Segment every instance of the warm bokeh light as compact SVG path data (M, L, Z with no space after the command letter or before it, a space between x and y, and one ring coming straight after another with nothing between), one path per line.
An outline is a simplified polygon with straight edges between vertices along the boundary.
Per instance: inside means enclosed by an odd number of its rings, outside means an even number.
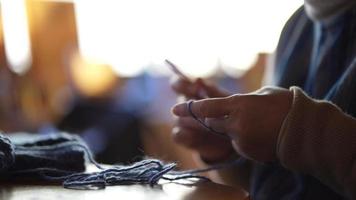
M100 63L99 61L91 60L84 60L79 56L74 56L71 63L70 70L71 76L74 84L80 93L88 97L104 97L111 94L114 88L117 86L118 80L117 76L114 73L111 67L105 64Z
M194 76L206 76L212 74L219 63L228 68L239 70L246 70L254 61L258 52L273 52L281 30L288 17L304 2L300 0L272 0L268 1L252 0L248 1L222 0L126 0L119 1L109 0L76 0L76 10L80 48L84 56L100 58L110 63L118 74L131 76L141 72L145 66L161 63L166 57L181 66L182 71Z
M24 74L30 67L32 60L31 55L31 51L29 39L29 32L27 19L26 12L25 0L1 0L1 12L3 21L4 39L6 55L9 63L10 69L14 72L20 74Z
M170 59L182 68L182 71L192 76L208 76L214 73L218 65L229 74L248 69L255 60L257 53L262 52L272 53L278 40L279 34L286 20L303 2L302 0L291 0L287 1L279 0L262 1L258 0L243 1L229 0L127 0L118 1L112 0L73 0L75 7L79 43L81 52L84 57L91 59L102 60L111 65L116 73L121 76L134 76L142 72L147 66L155 66L166 67L160 63L165 59ZM1 9L3 18L6 52L11 69L17 73L25 73L29 68L31 61L30 43L28 37L28 27L26 17L25 0L19 0L13 1L1 0Z

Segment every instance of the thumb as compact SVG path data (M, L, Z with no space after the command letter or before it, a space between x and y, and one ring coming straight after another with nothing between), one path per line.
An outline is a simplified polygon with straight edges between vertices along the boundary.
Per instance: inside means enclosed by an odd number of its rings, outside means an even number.
M232 111L231 106L232 108L231 102L231 98L229 97L225 97L223 98L210 98L191 102L190 107L192 113L199 118L215 118L222 117L229 114ZM189 110L189 102L184 102L186 103L181 103L174 106L172 109L173 114L183 117L186 116L190 116L191 114Z

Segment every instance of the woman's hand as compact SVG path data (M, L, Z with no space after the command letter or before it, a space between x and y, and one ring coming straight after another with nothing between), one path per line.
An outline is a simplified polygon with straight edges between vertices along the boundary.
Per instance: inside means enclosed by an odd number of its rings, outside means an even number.
M172 134L174 141L188 148L196 151L200 156L203 160L211 162L223 161L224 159L228 158L233 151L233 148L231 144L231 140L227 138L220 137L212 134L192 118L189 116L177 118L172 130ZM171 85L173 89L177 94L182 95L187 99L200 99L204 97L225 97L230 94L214 85L207 83L201 79L197 79L197 80L193 82L177 77L171 81Z
M195 101L191 107L193 113L198 117L205 120L208 126L225 133L232 139L232 145L237 152L244 157L263 162L276 161L276 150L278 135L283 122L291 107L293 94L289 90L273 87L266 87L252 93L246 94L238 94L226 97L212 98ZM172 111L180 119L190 117L190 113L188 109L187 103L182 103L173 107Z
M211 83L209 83L200 78L199 78L194 81L195 82L184 79L178 77L174 77L171 81L171 86L172 88L177 94L182 95L188 99L199 99L206 98L225 97L231 95L230 93L223 89L218 87L215 85Z

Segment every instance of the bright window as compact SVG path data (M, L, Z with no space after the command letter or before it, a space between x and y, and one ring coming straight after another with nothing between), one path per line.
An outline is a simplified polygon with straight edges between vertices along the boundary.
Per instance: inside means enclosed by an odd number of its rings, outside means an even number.
M80 47L82 54L108 63L113 66L115 71L122 75L130 76L140 72L146 66L161 64L165 58L170 59L182 68L186 73L196 76L206 76L214 72L218 64L231 68L243 70L247 69L253 62L258 52L272 52L276 46L281 29L288 18L303 2L302 0L272 0L268 1L254 0L245 1L231 0L123 0L117 1L111 0L75 0ZM163 72L167 69L162 68Z

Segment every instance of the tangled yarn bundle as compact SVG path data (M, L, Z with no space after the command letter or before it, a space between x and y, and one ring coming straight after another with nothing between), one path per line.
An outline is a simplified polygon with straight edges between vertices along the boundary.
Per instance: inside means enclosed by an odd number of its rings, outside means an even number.
M14 148L10 140L2 135L0 133L0 172L1 172L7 169L11 166L13 165L15 156L14 153Z
M48 136L44 136L32 141L23 143L14 143L8 138L0 134L0 180L21 180L25 179L34 181L38 180L62 183L65 188L74 189L103 189L107 186L118 185L143 184L153 186L157 184L160 179L168 180L170 181L189 178L208 179L202 176L196 174L203 172L213 170L231 165L231 164L220 165L205 169L178 172L174 170L177 164L173 163L165 164L159 160L153 159L146 159L135 163L131 165L116 165L106 168L95 162L89 149L78 137L63 133ZM87 161L98 168L98 172L85 173L85 168Z
M69 175L77 172L81 172L85 170L85 159L86 151L83 149L84 145L79 138L67 134L53 135L43 137L23 143L15 143L5 136L0 134L0 179L5 180L15 180L19 179L38 180L43 180L45 175L54 176L60 176Z

